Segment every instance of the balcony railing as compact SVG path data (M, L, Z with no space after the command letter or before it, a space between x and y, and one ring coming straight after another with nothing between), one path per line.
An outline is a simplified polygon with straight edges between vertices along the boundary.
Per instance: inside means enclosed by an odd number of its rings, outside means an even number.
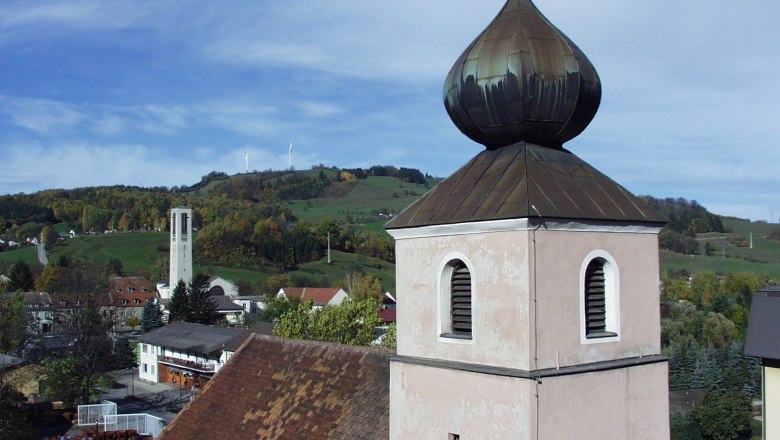
M217 365L198 362L175 358L163 356L158 359L158 363L159 362L179 367L184 368L206 372L214 372Z

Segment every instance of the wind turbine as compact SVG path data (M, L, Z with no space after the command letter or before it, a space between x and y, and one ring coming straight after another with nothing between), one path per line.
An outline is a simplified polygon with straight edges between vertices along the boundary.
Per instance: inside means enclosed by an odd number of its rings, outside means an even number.
M288 166L289 170L292 170L293 168L292 163L292 159L293 145L291 141L289 145L288 156Z
M245 155L246 170L247 174L249 170L249 154L247 150L244 151Z

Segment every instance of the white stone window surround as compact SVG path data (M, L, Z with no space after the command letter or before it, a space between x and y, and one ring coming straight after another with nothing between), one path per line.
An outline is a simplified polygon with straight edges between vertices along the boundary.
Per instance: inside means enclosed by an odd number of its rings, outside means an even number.
M581 344L591 344L615 342L620 341L621 330L620 309L620 296L619 288L620 284L619 269L615 259L606 250L598 249L589 253L582 261L579 276L579 295L580 339ZM585 280L586 270L591 261L599 258L604 260L605 290L605 305L606 331L617 334L614 336L595 338L588 338L586 332L585 293Z
M474 319L478 308L478 300L477 277L473 270L474 266L468 257L460 252L450 252L443 257L438 267L437 290L438 294L437 307L437 340L442 343L462 345L475 345L478 332L477 323ZM451 335L451 297L451 277L457 261L463 262L468 269L471 276L471 304L472 330L470 338L459 338Z

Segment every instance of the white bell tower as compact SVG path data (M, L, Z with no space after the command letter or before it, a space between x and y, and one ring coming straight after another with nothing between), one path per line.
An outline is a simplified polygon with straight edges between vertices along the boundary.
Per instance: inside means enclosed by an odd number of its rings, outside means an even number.
M193 265L192 260L192 209L180 206L171 210L170 235L170 245L169 286L172 290L181 279L188 285L192 280Z

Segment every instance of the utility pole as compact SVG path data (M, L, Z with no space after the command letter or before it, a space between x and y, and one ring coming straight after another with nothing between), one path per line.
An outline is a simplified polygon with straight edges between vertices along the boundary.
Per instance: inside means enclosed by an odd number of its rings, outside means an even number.
M328 232L327 239L328 243L327 244L327 263L330 264L331 262L331 256L330 237L330 232Z

